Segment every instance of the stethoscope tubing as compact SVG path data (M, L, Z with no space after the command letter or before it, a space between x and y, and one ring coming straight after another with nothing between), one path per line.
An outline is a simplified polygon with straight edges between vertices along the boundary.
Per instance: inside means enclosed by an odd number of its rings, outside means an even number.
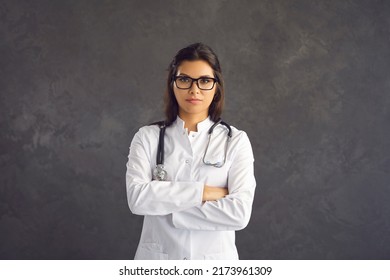
M164 162L164 140L166 125L164 121L161 126L160 124L160 129L158 146L157 155L157 160L156 158L157 165L161 164L162 166Z

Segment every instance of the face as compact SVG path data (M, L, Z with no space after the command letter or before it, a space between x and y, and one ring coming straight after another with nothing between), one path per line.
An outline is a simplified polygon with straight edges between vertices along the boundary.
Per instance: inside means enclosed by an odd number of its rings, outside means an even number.
M179 89L175 83L173 83L173 91L179 106L179 116L182 118L189 115L204 119L208 117L208 110L211 103L214 97L216 91L217 85L214 85L213 89L209 90L203 90L199 89L196 82L193 82L191 88L187 89ZM203 76L214 78L213 70L207 62L202 60L197 60L195 61L184 61L178 66L177 76L187 76L196 79ZM199 80L200 85L202 80Z

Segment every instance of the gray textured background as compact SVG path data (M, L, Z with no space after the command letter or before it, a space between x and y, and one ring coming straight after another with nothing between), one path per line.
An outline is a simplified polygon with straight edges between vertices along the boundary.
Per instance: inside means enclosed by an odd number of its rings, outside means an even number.
M226 121L248 133L255 153L255 171L258 184L251 222L247 228L237 233L237 245L242 259L390 259L390 111L390 1L384 1L68 1L0 1L0 84L0 259L133 259L142 226L142 217L132 215L127 205L125 189L125 166L131 138L140 126L162 118L162 99L168 64L177 51L191 43L201 41L211 46L219 56L226 82L226 109L223 116Z

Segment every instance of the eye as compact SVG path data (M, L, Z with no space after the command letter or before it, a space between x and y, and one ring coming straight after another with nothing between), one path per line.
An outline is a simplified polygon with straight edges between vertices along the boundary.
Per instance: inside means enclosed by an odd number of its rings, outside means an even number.
M178 77L179 82L188 83L190 81L189 78L185 77Z
M205 84L212 83L212 79L207 78L203 78L199 81L203 84Z

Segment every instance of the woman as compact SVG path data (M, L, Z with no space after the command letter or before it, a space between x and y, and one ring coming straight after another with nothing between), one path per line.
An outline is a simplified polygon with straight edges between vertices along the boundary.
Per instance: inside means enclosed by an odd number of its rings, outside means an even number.
M231 138L227 126L220 124L216 125L209 136L209 130L220 118L224 101L224 85L218 58L209 47L201 43L195 43L179 51L170 64L165 97L165 124L144 126L135 134L130 147L127 165L126 182L128 203L132 213L144 216L143 228L135 259L239 259L235 243L235 231L244 228L249 222L256 183L253 166L254 159L251 145L246 133L231 126ZM162 151L158 153L159 139L164 139L163 154L164 160L160 174L156 168L156 159L161 159Z

